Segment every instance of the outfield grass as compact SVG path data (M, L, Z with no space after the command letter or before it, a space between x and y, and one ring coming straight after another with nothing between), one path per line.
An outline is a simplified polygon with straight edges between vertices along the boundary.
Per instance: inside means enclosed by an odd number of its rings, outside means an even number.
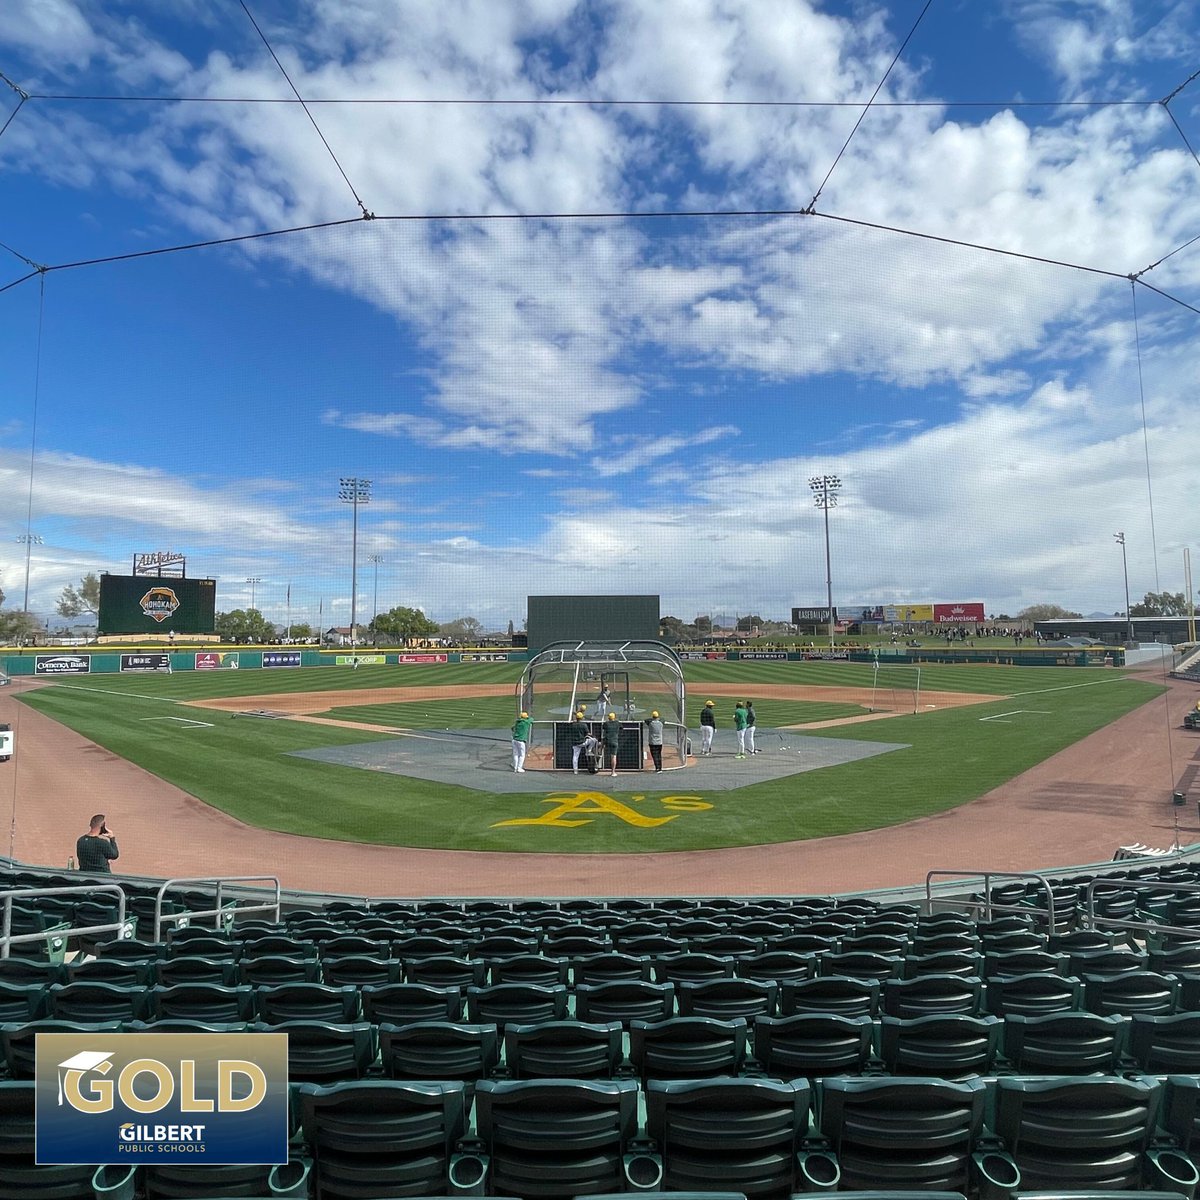
M922 668L922 689L1010 695L1019 698L821 731L819 735L906 745L893 753L730 792L704 792L701 769L667 775L660 788L606 799L575 801L574 780L555 795L498 795L290 757L288 751L388 739L387 734L286 721L237 718L228 713L177 706L177 699L443 683L516 682L519 665L489 665L331 668L84 678L23 693L22 701L242 821L267 828L358 842L465 849L572 852L667 851L788 841L883 827L945 810L982 794L1160 693L1162 688L1107 670L946 666ZM691 681L744 682L752 699L754 683L869 684L870 668L838 663L688 664ZM513 701L506 696L465 702L476 719L457 721L462 727L508 725ZM553 817L556 800L579 806L563 822L499 826L497 822ZM757 701L760 725L783 724L775 713L801 707L790 702ZM1002 721L980 720L1017 709L1032 710ZM163 716L208 722L206 727L186 727ZM419 711L444 711L442 701ZM717 738L731 738L726 721Z

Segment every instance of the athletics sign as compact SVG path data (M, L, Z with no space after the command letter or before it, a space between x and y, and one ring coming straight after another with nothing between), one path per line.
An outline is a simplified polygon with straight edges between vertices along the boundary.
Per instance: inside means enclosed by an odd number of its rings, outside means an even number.
M281 1164L287 1161L287 1035L262 1033L206 1034L91 1032L35 1035L35 1151L37 1164L131 1164L149 1162L165 1165Z

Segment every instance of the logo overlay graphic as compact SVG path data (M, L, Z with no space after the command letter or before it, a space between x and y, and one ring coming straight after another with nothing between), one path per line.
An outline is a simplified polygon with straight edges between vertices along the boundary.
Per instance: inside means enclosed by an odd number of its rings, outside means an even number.
M80 1034L37 1034L35 1042L35 1152L38 1165L166 1163L225 1164L280 1164L287 1161L287 1038L285 1034L141 1034L96 1032Z
M168 619L181 606L174 590L162 585L152 587L143 595L139 603L144 614L158 623Z

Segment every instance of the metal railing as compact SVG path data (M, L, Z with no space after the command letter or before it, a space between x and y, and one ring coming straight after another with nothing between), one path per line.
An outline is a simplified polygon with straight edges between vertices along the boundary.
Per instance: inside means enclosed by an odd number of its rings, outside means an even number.
M1037 881L1045 891L1047 904L1046 909L1048 928L1052 931L1056 929L1054 896L1049 880L1040 872L1004 871L969 869L935 869L927 872L925 881L926 911L932 912L934 903L963 905L961 898L935 897L932 893L932 881L935 876L951 876L967 879L981 879L983 883L983 902L971 902L977 907L982 907L982 919L991 920L994 912L1012 912L1029 913L1030 907L1026 904L1006 904L993 902L991 895L992 879L1032 879Z
M1200 899L1200 882L1181 883L1153 880L1134 880L1126 878L1111 877L1094 879L1087 883L1081 920L1087 928L1109 927L1130 930L1141 930L1154 933L1183 934L1200 939L1200 926L1177 926L1156 922L1149 922L1100 916L1096 915L1095 898L1096 892L1101 889L1128 891L1177 891L1189 893Z
M238 904L237 911L239 915L260 912L274 912L273 921L279 922L281 909L281 890L278 876L257 876L176 878L165 880L157 891L155 897L154 926L154 942L162 939L162 925L177 920L179 914L168 914L164 919L163 910L164 897L170 889L199 884L216 884L215 909L191 911L187 914L190 919L202 920L208 917L214 917L214 929L220 930L223 918L228 915L227 907L222 904L226 885L258 882L272 885L273 900L257 904ZM263 891L268 889L239 888L238 891Z
M126 896L119 884L90 883L85 885L50 888L19 888L0 891L3 908L0 917L0 959L9 958L12 945L33 942L51 941L60 938L107 932L123 932L126 926ZM99 892L117 893L117 922L85 926L60 926L34 933L12 934L12 911L14 899L35 899L66 895L88 898Z

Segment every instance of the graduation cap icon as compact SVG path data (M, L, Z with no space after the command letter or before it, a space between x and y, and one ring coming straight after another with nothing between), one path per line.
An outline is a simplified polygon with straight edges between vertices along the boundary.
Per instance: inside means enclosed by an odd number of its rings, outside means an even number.
M58 1070L58 1091L57 1102L60 1107L64 1103L63 1090L64 1072L74 1070L79 1072L98 1069L103 1066L106 1070L112 1065L109 1061L112 1057L114 1051L82 1051L57 1064Z

